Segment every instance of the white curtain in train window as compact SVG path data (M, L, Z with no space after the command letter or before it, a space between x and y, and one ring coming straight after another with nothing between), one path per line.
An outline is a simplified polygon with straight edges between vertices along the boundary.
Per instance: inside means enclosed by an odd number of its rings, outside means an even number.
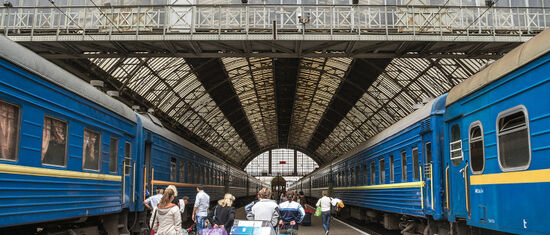
M62 166L65 166L66 158L66 146L67 142L66 138L67 134L67 124L63 121L48 117L45 117L44 122L42 141L42 145L41 160L43 164Z
M19 111L17 107L0 101L0 159L9 160L16 160L16 149L18 125L19 115Z
M85 130L84 133L83 156L83 169L94 170L99 170L100 147L99 142L100 144L100 133L89 130Z

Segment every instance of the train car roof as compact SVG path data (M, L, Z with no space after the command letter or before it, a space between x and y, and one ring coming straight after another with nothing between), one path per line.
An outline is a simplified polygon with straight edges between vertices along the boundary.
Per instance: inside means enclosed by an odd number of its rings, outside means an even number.
M446 106L450 105L462 98L480 89L528 63L550 51L550 29L546 29L533 38L512 50L500 59L481 71L452 88L447 97Z
M205 150L185 139L163 127L156 124L147 116L143 114L137 114L142 122L144 128L162 136L170 140L175 143L179 144L189 149L210 159L216 161L220 163L224 163L222 160L211 153Z
M414 124L428 117L433 114L443 114L444 110L444 103L446 95L445 94L433 100L432 100L419 109L415 111L403 118L384 130L370 138L347 153L332 163L336 163L355 155L362 151L375 145L405 129Z
M6 37L0 35L0 57L25 69L63 88L75 93L80 96L124 117L125 118L135 123L137 119L133 110L121 102L105 94L88 83L74 75L19 44L10 40Z

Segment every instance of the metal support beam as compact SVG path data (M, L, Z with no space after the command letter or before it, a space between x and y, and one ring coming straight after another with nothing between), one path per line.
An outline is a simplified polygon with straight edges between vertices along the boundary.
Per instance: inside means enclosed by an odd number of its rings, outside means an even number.
M293 175L296 176L298 175L297 168L298 170L297 165L297 151L295 148L294 150L293 154L294 152L293 159L294 163L293 167L294 165Z
M277 112L278 143L280 147L287 147L289 142L289 133L292 120L292 115L296 90L296 84L299 68L300 59L278 59L273 62L274 70L275 88Z
M267 151L269 152L268 159L268 175L272 175L272 150Z
M204 66L200 69L196 69L196 76L207 91L236 131L240 137L245 143L251 152L258 152L260 148L249 121L246 116L241 103L224 69L223 63L218 59L213 60L193 58L185 60L194 68ZM236 159L234 160L238 161L241 159Z

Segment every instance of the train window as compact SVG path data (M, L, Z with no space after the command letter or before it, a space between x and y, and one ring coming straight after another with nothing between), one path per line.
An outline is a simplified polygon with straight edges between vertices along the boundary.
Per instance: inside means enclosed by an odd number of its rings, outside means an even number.
M124 158L125 164L125 173L126 175L130 174L130 162L132 154L131 153L131 143L127 142L125 144L125 160Z
M85 129L84 132L83 155L83 169L94 170L99 170L100 164L100 141L101 143L100 137L100 133L98 132L87 129Z
M186 176L187 181L185 182L189 183L192 183L192 177L193 173L192 175L193 166L191 162L188 162L187 173L187 178Z
M368 183L368 178L367 165L365 164L362 165L363 169L363 185L367 185Z
M177 170L176 167L177 167L176 163L176 159L172 157L170 160L170 181L174 182L175 180L176 182L176 174Z
M360 185L360 168L361 167L357 166L356 167L355 173L356 172L355 176L356 182L355 180L355 185Z
M478 120L470 125L469 136L470 159L470 163L471 169L473 173L482 173L484 166L484 160L483 133L481 124Z
M353 175L354 177L353 171L353 167L349 170L348 174L349 172L349 179L350 179L348 183L348 186L353 186L354 181L353 177L354 179Z
M67 123L63 121L49 117L45 117L42 140L42 144L41 161L43 164L61 166L66 166L67 142Z
M197 165L195 165L194 172L193 172L195 177L194 178L194 182L192 182L197 184L201 182L199 182L200 173L199 166Z
M460 128L458 124L456 124L451 127L451 134L450 153L450 157L452 162L454 166L458 166L461 162L463 157L462 148L462 141L460 135Z
M379 171L380 183L383 184L385 183L385 163L383 158L379 160L379 169L380 167Z
M413 180L419 180L420 169L418 155L418 147L417 149L416 147L412 149L412 154L413 172Z
M110 143L109 162L109 172L112 173L116 173L117 171L117 162L118 152L118 139L116 138L110 138Z
M179 180L180 182L184 182L184 173L185 167L184 160L180 160L179 163Z
M425 149L426 163L431 163L432 159L432 153L431 146L431 142L427 142L425 145Z
M370 167L370 184L373 185L374 185L376 181L375 180L375 175L376 177L375 170L375 163L373 162L371 162Z
M390 182L394 182L394 160L393 155L390 155L389 159L390 167Z
M206 167L203 166L202 169L202 179L201 183L203 184L207 184L207 177L208 179L207 174Z
M218 185L218 181L217 177L218 173L217 170L214 169L212 172L213 176L213 185Z
M353 186L354 182L354 172L353 168L351 168L348 173L349 173L349 179L350 179L348 183L348 186Z
M402 182L406 182L407 180L407 166L406 151L402 151L401 154L401 162L402 178Z
M17 160L17 144L18 140L19 120L19 107L0 101L0 144L0 160L10 160L14 161Z
M528 169L531 160L530 151L529 128L527 120L527 112L523 106L519 106L503 112L498 115L498 123L497 134L499 163L503 171L520 170Z

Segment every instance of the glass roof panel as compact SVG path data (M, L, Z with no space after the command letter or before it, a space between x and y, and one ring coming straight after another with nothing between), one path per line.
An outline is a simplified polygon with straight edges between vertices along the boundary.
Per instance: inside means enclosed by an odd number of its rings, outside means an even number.
M273 70L273 63L271 58L221 58L229 77L237 94L254 133L261 147L275 145L277 140L277 124L274 83Z
M163 58L130 58L120 59L116 58L104 59L89 59L100 68L109 73L127 87L143 97L164 112L179 122L189 130L210 143L215 148L222 151L237 161L248 154L249 150L199 81L189 66L183 58L161 57Z
M448 91L455 85L477 72L490 61L482 59L435 59L413 58L399 58L393 60L362 97L329 136L316 151L318 155L333 158L340 156L360 144L357 140L364 141L388 127L413 111L412 105L437 97ZM356 128L350 131L349 126Z
M344 58L302 58L300 62L300 69L297 82L295 103L292 118L292 122L290 130L290 143L299 146L306 148L319 122L341 81L344 78L352 59Z

